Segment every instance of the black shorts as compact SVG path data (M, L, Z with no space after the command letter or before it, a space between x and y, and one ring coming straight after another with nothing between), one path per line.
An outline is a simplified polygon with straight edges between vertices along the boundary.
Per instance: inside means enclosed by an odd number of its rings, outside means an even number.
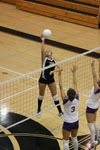
M45 79L41 77L40 76L39 82L45 84L50 84L54 82L55 82L54 78Z

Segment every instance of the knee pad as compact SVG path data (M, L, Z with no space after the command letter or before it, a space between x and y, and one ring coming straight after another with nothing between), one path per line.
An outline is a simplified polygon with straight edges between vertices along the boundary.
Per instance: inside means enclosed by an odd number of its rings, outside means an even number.
M59 100L58 95L54 95L56 96L53 96L54 101L58 101Z
M69 140L63 140L63 144L64 150L69 150Z
M44 96L39 96L38 99L42 101Z

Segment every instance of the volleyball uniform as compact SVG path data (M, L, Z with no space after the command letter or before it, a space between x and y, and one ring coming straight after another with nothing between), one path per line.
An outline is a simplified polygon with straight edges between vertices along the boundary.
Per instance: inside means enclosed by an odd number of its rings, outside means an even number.
M78 121L78 108L79 96L76 96L73 101L71 101L67 98L65 98L63 102L64 108L64 120L63 129L71 131L69 130L74 129L78 129L79 126Z
M55 65L54 67L52 67L42 71L39 81L40 83L49 84L55 82L54 78L54 74L50 75L50 72L54 70L55 69ZM45 57L45 58L42 65L43 68L56 63L56 61L52 58Z
M92 113L96 112L99 107L99 103L100 93L100 86L96 92L94 92L94 86L91 91L91 93L86 103L87 104L87 108L86 112L91 113Z

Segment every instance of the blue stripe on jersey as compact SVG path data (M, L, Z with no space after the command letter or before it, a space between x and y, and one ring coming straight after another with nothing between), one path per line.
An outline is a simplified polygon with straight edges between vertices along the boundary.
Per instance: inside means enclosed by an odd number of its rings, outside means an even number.
M78 100L79 100L79 96L74 97Z
M67 103L68 102L68 98L65 98L63 101L63 105Z
M100 93L100 87L95 93L95 94Z

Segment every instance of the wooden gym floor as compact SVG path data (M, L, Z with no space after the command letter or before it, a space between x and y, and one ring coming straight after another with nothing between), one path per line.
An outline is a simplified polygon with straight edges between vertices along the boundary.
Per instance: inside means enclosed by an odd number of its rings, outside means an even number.
M15 6L5 3L0 2L0 26L1 26L16 30L30 34L37 35L35 36L40 36L40 35L45 28L49 28L52 32L52 36L49 38L52 40L59 41L57 42L65 43L70 45L88 50L95 48L100 46L100 30L90 28L57 20L52 19L47 17L41 16L23 11L17 10ZM6 81L16 77L20 75L28 73L41 67L40 57L40 53L41 43L37 42L17 36L3 32L0 32L0 82ZM53 113L55 117L56 109L52 110L47 115L45 112L43 116L39 121L36 117L35 120L36 121L40 123L46 128L55 136L61 138L62 138L61 130L62 124L62 119L57 117L55 122L54 120L54 124L50 123L50 120L53 120L52 115ZM53 51L54 58L58 61L77 55L78 53L73 52L71 51L62 49L57 47L58 48L48 45L45 46L48 47ZM81 124L78 135L80 136L80 140L85 134L85 139L87 140L89 132L86 121L85 115L83 115L80 119L80 124ZM11 142L14 143L13 149L18 150L19 146L17 141L18 140L10 138ZM60 146L60 150L63 150L63 146L62 141L58 141ZM79 109L81 115L82 114L84 113L84 109ZM97 120L100 127L100 117L98 117ZM86 107L85 101L82 105L82 107ZM84 146L81 146L80 149L85 149ZM100 111L98 111L98 116L100 116ZM98 146L97 149L98 150L100 149L100 146ZM46 119L48 115L48 119L46 121ZM50 115L50 119L49 121L49 117ZM86 99L87 97L83 98Z

